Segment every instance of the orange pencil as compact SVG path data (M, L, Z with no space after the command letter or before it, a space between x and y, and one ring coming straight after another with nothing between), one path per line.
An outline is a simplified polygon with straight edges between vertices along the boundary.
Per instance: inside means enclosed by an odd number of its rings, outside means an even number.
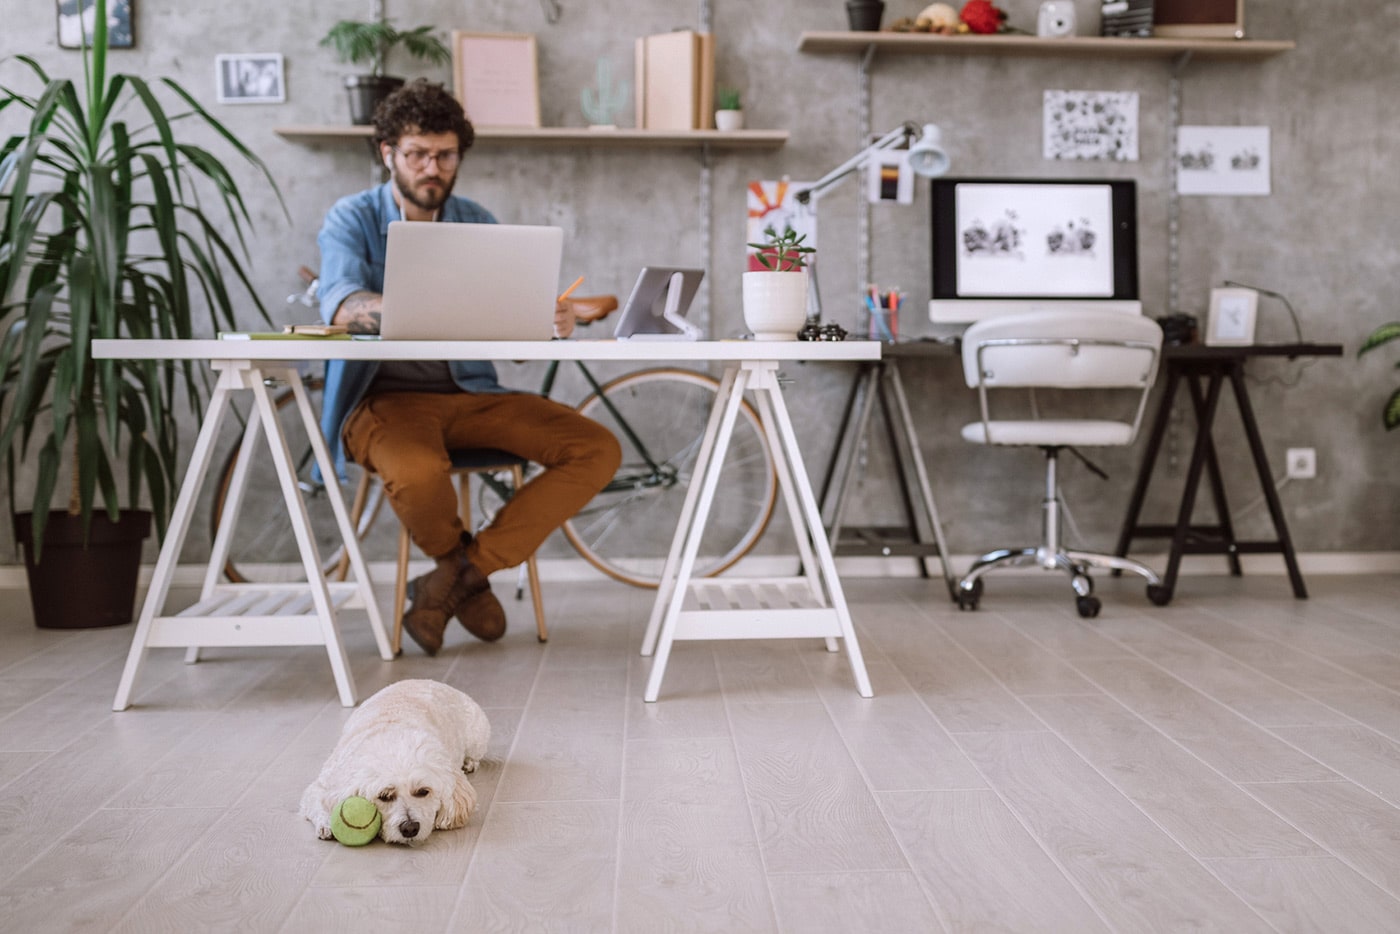
M568 298L583 282L585 277L581 275L559 296L558 301L562 302Z

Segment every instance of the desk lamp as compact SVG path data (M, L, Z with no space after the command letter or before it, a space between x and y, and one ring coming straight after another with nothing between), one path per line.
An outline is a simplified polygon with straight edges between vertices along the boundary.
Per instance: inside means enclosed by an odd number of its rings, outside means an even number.
M950 166L950 158L942 147L940 127L931 123L921 126L912 122L906 122L887 133L807 187L796 192L795 199L808 212L815 213L816 202L845 178L868 163L875 153L907 146L909 166L916 175L931 178L945 175ZM821 306L816 273L816 263L809 262L810 295L808 323L820 322Z

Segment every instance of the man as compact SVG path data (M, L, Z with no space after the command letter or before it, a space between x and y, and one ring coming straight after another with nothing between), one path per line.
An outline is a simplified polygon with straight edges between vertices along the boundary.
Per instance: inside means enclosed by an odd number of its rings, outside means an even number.
M490 362L332 362L328 365L322 426L337 464L346 456L379 475L390 503L415 543L436 562L433 570L412 582L413 603L403 618L405 631L431 656L440 649L447 623L454 616L479 639L495 641L506 631L505 613L488 586L487 575L525 560L554 529L584 506L615 474L622 454L609 431L569 408L533 394L511 392L500 386ZM472 200L451 194L461 158L475 134L459 103L440 86L419 80L394 93L376 109L374 141L391 178L388 183L340 200L330 209L318 239L321 255L321 311L326 322L346 325L352 333L379 333L388 224L396 220L462 223L496 223L492 214ZM460 448L496 448L524 457L547 468L501 508L491 525L474 538L460 525L448 451ZM575 324L569 308L556 308L556 336L567 337Z

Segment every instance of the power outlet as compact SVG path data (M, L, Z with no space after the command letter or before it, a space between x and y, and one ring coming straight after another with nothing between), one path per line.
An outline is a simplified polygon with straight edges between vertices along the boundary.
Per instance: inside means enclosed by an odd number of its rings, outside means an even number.
M1291 479L1314 479L1317 473L1316 452L1314 448L1289 448L1286 452L1286 476Z

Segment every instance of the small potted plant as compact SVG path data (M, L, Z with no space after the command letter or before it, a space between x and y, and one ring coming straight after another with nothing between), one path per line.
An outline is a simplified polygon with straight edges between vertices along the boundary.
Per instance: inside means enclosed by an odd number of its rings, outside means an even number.
M335 49L341 61L351 64L370 66L370 73L347 76L344 82L349 95L352 123L359 125L370 124L377 103L403 85L404 78L384 75L385 60L390 51L400 46L413 58L435 64L445 64L451 61L451 54L443 40L426 25L407 30L398 30L385 16L372 22L345 20L337 22L320 42L321 46Z
M807 261L814 248L805 245L806 234L797 234L790 225L780 234L770 225L764 231L765 241L747 244L758 251L756 256L763 269L745 272L742 279L743 310L745 322L756 340L795 340L807 317L808 280Z
M718 131L730 132L742 129L744 120L740 92L737 88L721 87L716 90L716 99L715 126Z
M847 0L846 7L849 25L852 31L879 31L885 7L883 0Z

